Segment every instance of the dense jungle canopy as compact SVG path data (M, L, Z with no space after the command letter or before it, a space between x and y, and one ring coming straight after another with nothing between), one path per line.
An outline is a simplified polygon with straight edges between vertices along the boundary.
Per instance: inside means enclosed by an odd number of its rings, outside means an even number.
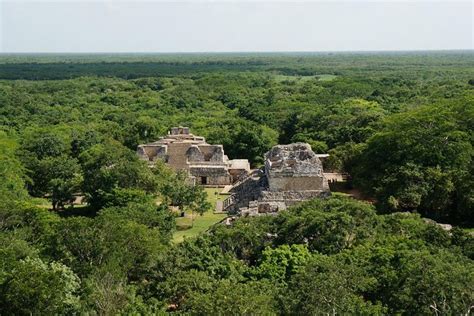
M474 305L474 163L474 53L468 52L238 54L138 54L0 55L0 261L0 314L157 314L163 311L204 315L213 314L470 314ZM172 243L176 217L173 208L203 214L211 208L202 188L189 186L184 177L161 164L151 169L135 155L136 145L155 140L173 126L189 126L194 134L204 136L209 143L222 144L230 158L248 158L255 168L262 166L264 153L277 143L308 142L317 153L330 153L325 170L350 174L349 186L359 191L370 203L335 194L330 199L307 201L273 217L241 218L232 226L216 225L203 234L180 243ZM450 223L455 227L448 233L433 222ZM79 195L86 202L80 207L72 205Z

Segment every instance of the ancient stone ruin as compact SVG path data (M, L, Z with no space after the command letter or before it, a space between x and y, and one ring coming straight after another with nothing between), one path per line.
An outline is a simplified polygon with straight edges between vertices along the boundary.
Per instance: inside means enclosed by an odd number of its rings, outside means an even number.
M220 186L229 185L248 174L250 170L250 166L247 159L239 159L229 160L225 154L222 145L212 145L207 143L204 137L196 136L191 134L188 127L173 127L167 136L161 138L155 142L138 146L137 152L141 159L146 160L152 166L158 158L163 161L168 165L175 170L183 170L187 172L191 180L196 184L214 186Z
M216 207L221 211L226 211L244 216L256 216L266 214L275 214L291 205L316 197L327 197L330 193L328 182L323 172L323 168L320 158L326 158L328 155L316 155L312 150L309 144L301 143L274 146L270 151L265 154L265 164L263 168L250 171L248 159L237 159L231 160L224 154L223 145L209 145L203 137L192 135L187 127L173 127L167 136L161 138L155 142L138 146L137 152L141 159L146 160L152 167L157 160L162 160L173 169L186 171L194 184L209 186L227 186L230 196Z
M324 175L320 157L313 152L309 144L303 143L294 143L294 144L274 146L270 151L265 154L265 167L261 170L254 171L248 177L236 184L230 191L232 195L227 205L228 209L244 216L255 216L265 214L274 214L296 203L317 197L327 197L330 193L328 182Z

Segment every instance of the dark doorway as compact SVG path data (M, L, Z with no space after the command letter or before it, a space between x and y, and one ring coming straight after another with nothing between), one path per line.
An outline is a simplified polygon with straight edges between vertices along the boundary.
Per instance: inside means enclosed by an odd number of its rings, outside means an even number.
M202 185L206 185L207 183L207 177L201 177L201 183Z

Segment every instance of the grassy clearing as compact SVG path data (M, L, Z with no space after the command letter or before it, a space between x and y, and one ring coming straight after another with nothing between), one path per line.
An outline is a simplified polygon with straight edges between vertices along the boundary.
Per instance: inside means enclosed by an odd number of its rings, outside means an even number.
M334 80L337 76L335 75L327 74L324 74L316 76L317 77L319 81L330 81Z
M196 214L192 216L190 212L187 213L185 217L178 217L176 220L177 229L173 237L173 241L176 243L182 242L186 238L191 238L205 231L213 225L219 222L228 215L224 213L214 213L216 202L224 200L229 195L223 195L219 194L222 190L222 188L205 188L211 208L201 216ZM77 215L84 215L80 212L87 209L87 204L74 204L73 207L69 207L65 210L59 212L57 213L64 216ZM38 198L33 199L35 205L41 208L51 210L52 208L51 202L48 199ZM157 200L158 206L162 201Z
M51 210L52 210L52 201L47 198L36 198L36 197L31 199L31 202L35 205L40 208ZM72 204L67 204L65 205L65 209L70 209L75 208L73 209L79 208L83 208L88 206L87 203L83 202L83 197L76 198L76 201Z
M217 201L222 201L227 198L228 194L219 194L222 190L222 188L206 188L204 189L208 196L207 200L211 203L212 207L211 211L212 210L213 212Z
M191 228L192 219L190 214L185 217L181 217L176 219L177 225L177 230L173 236L173 241L176 243L180 243L186 238L190 238L196 236L201 233L205 231L210 227L225 218L227 215L223 213L213 213L212 211L208 211L201 216L199 215L194 215L194 224ZM186 230L178 230L183 228Z
M304 82L312 80L319 81L330 81L336 78L338 76L329 74L324 74L312 76L299 76L295 75L295 76L286 75L282 75L278 74L273 76L274 80L278 82L285 82L283 81L290 82Z
M225 213L214 213L214 209L217 201L226 199L226 195L219 194L222 190L222 188L204 188L208 196L208 200L212 206L211 205L211 209L206 212L201 216L196 214L187 213L185 217L178 217L176 220L177 229L173 236L173 241L176 243L180 243L186 238L190 238L196 236L201 233L205 231L210 227L223 219L227 216Z
M52 202L45 198L32 198L31 202L35 205L40 208L47 209L52 209Z

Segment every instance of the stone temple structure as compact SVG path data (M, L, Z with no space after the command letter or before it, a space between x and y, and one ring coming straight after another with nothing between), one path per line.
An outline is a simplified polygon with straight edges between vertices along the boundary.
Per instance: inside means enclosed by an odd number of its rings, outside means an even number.
M325 197L330 195L328 182L324 175L320 157L313 152L309 144L303 143L294 143L294 144L274 146L265 156L265 164L264 168L253 172L246 178L235 184L231 191L231 196L225 206L231 211L238 213L243 216L252 216L275 213L299 202L318 197ZM325 158L328 155L320 155Z
M191 134L188 127L173 127L167 136L161 138L157 141L148 144L138 145L137 152L141 159L148 161L151 166L156 160L160 159L176 170L183 170L187 172L195 184L214 186L220 186L229 185L248 174L250 170L250 166L247 159L241 159L229 160L225 154L222 145L212 145L207 143L204 137L196 136Z
M219 202L218 211L227 211L244 216L255 216L267 214L274 214L296 203L317 197L325 197L330 195L328 181L324 175L321 160L329 155L316 155L312 150L309 144L301 143L274 146L270 151L265 154L265 164L263 168L251 171L248 159L237 159L231 160L224 154L223 145L209 145L203 137L192 135L187 127L173 127L167 135L152 143L139 145L137 152L141 159L146 160L152 167L157 160L162 160L173 169L186 171L193 183L206 186L228 186L230 196L225 200Z

